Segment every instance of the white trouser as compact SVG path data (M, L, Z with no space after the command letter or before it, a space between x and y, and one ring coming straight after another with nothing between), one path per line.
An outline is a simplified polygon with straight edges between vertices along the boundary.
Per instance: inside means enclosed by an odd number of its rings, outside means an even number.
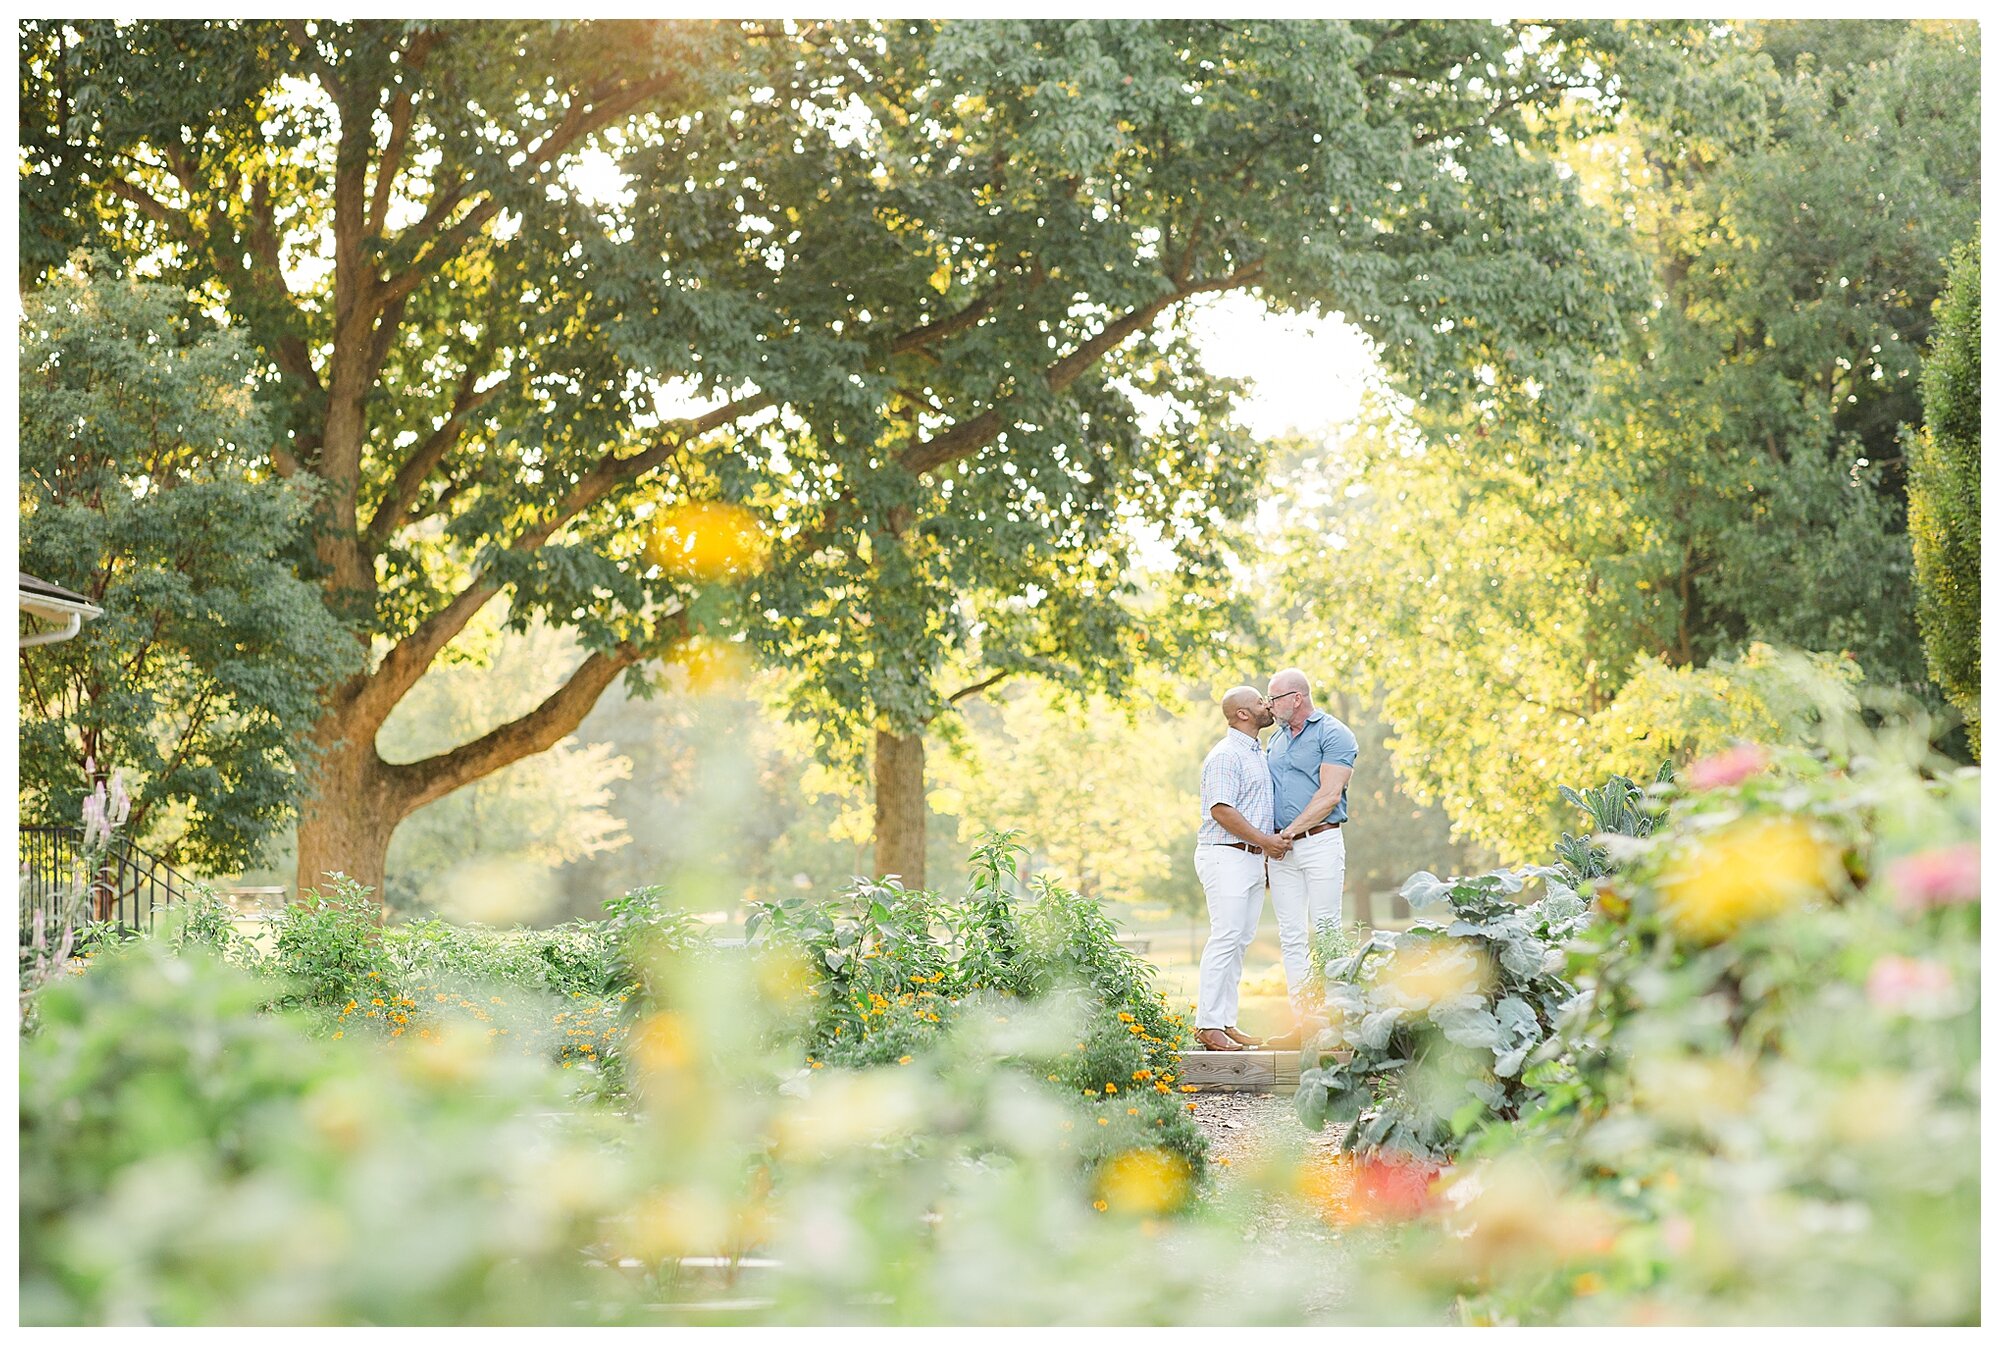
M1237 1022L1240 983L1244 954L1255 936L1263 905L1265 886L1265 861L1261 851L1246 851L1223 845L1198 845L1194 864L1205 893L1210 919L1210 930L1202 955L1195 1025L1198 1029L1235 1027Z
M1295 1003L1304 992L1310 970L1310 943L1313 932L1322 924L1341 922L1345 861L1344 827L1301 838L1284 859L1270 861L1269 876L1271 898L1278 925L1281 951L1288 990Z

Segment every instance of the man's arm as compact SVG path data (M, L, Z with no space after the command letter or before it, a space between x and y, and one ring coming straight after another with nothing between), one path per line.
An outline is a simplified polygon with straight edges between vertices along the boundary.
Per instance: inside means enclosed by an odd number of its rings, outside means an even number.
M1320 768L1320 780L1316 792L1296 817L1279 836L1288 839L1295 839L1324 819L1338 803L1353 773L1353 767L1325 761Z
M1211 815L1223 828L1244 841L1262 849L1269 858L1283 858L1290 848L1290 841L1275 834L1263 832L1252 826L1234 806L1218 802L1211 807Z

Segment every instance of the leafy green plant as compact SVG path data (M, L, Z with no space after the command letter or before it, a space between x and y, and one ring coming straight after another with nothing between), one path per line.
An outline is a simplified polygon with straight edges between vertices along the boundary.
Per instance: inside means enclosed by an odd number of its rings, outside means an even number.
M280 995L279 1004L333 1007L352 998L370 983L382 981L385 964L376 907L367 888L342 874L333 874L327 891L308 889L280 911L274 921L275 945L271 969L292 983L292 989Z
M1572 942L1572 975L1584 991L1563 1018L1540 1104L1511 1125L1494 1125L1460 1151L1465 1211L1397 1249L1481 1322L1592 1322L1625 1315L1699 1323L1774 1321L1970 1323L1979 1315L1979 779L1929 750L1925 734L1893 721L1842 751L1787 752L1728 784L1677 794L1669 822L1632 848L1614 881L1600 888L1601 917ZM1508 1246L1486 1230L1513 1230Z
M971 1004L1005 1014L1004 1006L1059 1001L1071 1006L1078 1034L1073 1046L1009 1051L991 1064L1016 1068L1104 1111L1106 1122L1139 1127L1198 1176L1205 1163L1205 1145L1186 1117L1174 1078L1186 1026L1151 985L1153 966L1117 942L1117 927L1096 903L1038 875L1020 894L1017 863L1021 848L1013 832L985 837L973 854L965 900L955 903L892 883L859 882L831 903L792 898L755 909L748 927L757 946L791 948L812 977L814 1007L805 1040L814 1067L908 1064L944 1040Z
M1415 913L1441 908L1441 916L1420 916L1406 932L1375 932L1354 953L1329 965L1327 1003L1334 1024L1317 1039L1316 1064L1303 1070L1297 1099L1302 1120L1316 1128L1332 1122L1344 1125L1341 1148L1365 1155L1386 1152L1430 1160L1448 1158L1460 1136L1487 1113L1510 1119L1534 1102L1535 1092L1521 1077L1528 1057L1545 1043L1577 990L1564 976L1562 943L1589 919L1587 906L1552 867L1534 867L1443 881L1425 872L1412 877L1400 891ZM1513 898L1537 879L1546 887L1543 898L1524 905Z
M1574 888L1611 872L1615 862L1610 849L1596 839L1601 836L1640 837L1649 836L1663 813L1663 807L1650 793L1626 776L1614 774L1601 786L1579 792L1566 785L1558 786L1559 797L1585 815L1592 828L1581 836L1564 831L1555 848L1558 861L1566 872L1567 882ZM1654 780L1655 787L1671 784L1673 777L1672 763L1662 763Z

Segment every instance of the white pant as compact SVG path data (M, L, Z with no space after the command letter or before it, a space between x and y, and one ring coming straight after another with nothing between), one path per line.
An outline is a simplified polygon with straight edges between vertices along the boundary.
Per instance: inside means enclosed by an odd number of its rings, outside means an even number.
M1341 922L1345 861L1344 827L1301 838L1284 859L1269 862L1269 881L1272 904L1278 923L1280 945L1288 990L1295 1002L1304 993L1310 971L1309 942L1317 926Z
M1195 1025L1197 1029L1233 1027L1237 1022L1240 982L1244 955L1255 935L1263 905L1265 885L1265 861L1261 852L1250 852L1223 845L1199 845L1195 854L1195 867L1206 896L1211 928L1202 955Z

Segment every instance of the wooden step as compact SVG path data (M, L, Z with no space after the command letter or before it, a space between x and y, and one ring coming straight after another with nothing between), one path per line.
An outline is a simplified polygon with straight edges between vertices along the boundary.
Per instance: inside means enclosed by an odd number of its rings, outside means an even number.
M1264 1092L1289 1091L1297 1088L1300 1068L1298 1051L1248 1050L1229 1052L1198 1049L1181 1053L1177 1082L1194 1086L1197 1091L1243 1091Z

